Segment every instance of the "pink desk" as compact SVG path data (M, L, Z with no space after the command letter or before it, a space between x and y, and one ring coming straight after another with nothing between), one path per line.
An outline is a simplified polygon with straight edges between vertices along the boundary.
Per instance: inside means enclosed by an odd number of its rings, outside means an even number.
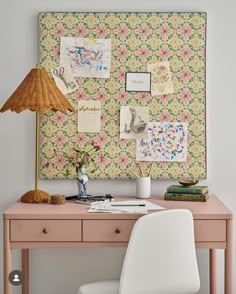
M22 249L22 269L24 276L22 288L22 294L29 294L29 248L68 247L95 247L126 246L133 226L135 222L142 215L138 214L127 214L123 213L119 214L103 213L87 213L87 206L69 203L63 205L31 204L25 204L20 202L16 202L5 211L4 216L4 294L12 294L12 287L8 280L8 276L12 269L12 249ZM186 208L192 211L194 219L195 231L195 243L197 248L208 248L210 261L210 294L216 294L216 249L225 249L225 294L233 294L232 283L233 269L232 271L233 253L232 212L215 196L211 196L206 203L198 202L185 202L165 201L161 195L147 199L150 201L168 209L177 208ZM117 197L117 200L122 200L135 199L130 197Z

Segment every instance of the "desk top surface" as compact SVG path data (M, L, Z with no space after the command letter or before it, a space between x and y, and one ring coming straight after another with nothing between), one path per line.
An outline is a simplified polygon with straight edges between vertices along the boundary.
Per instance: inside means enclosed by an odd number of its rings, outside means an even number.
M10 206L4 213L4 219L136 219L143 215L142 214L116 213L87 213L88 205L83 204L71 203L68 202L62 205L38 204L27 204L17 201ZM233 217L232 212L225 206L221 200L215 196L210 196L207 202L174 201L168 201L164 200L163 196L154 196L145 200L147 200L167 209L180 208L185 208L190 210L193 214L194 219L232 219ZM118 196L114 199L119 201L126 200L133 200L138 198L127 196Z

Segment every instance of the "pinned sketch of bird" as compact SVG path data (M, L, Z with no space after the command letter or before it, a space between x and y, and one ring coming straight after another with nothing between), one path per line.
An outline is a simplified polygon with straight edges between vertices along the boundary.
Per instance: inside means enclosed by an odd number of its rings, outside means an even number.
M130 133L131 131L132 130L128 129L127 124L124 124L124 132L126 133Z
M144 120L140 117L142 116L138 116L139 120L139 123L144 123Z
M135 124L135 120L137 115L135 109L130 107L129 109L132 117L130 124L130 130L131 128L132 132L138 134L136 133L141 133L145 130L147 123L146 123L142 120L140 116L139 117L139 123Z

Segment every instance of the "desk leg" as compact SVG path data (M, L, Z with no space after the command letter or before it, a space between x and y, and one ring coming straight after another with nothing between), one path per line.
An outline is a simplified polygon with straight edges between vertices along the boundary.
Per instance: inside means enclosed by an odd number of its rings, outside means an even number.
M231 220L227 220L227 236L227 240L225 252L225 294L233 294L233 221Z
M210 259L209 261L210 265L210 294L216 294L217 292L217 264L216 249L209 249Z
M22 249L22 265L23 279L22 290L22 294L29 294L29 249Z
M12 294L12 287L8 279L9 273L11 272L12 264L12 254L10 246L10 238L9 233L10 227L9 225L10 221L8 220L4 220L3 223L4 241L4 294Z

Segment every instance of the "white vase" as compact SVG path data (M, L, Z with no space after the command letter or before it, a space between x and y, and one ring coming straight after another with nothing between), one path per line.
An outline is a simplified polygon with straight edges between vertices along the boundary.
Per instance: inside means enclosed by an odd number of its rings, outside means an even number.
M84 166L82 166L79 170L79 174L77 178L76 177L78 188L78 196L83 197L87 197L87 193L88 179L89 181L87 174L86 175L86 170Z

